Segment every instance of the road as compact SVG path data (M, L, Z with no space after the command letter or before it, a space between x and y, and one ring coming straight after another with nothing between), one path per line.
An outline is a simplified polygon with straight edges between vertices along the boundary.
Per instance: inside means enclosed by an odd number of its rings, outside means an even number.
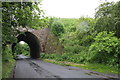
M96 72L83 69L75 67L66 66L62 66L50 63L44 62L40 60L38 60L27 58L23 58L18 60L17 59L16 63L13 73L13 78L56 78L56 80L60 78L118 78L118 76L113 76L107 75L100 73Z

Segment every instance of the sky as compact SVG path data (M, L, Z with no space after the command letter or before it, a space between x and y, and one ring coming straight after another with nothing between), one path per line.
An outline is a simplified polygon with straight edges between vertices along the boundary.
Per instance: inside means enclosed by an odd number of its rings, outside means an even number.
M95 13L95 9L99 6L99 4L103 3L105 0L44 0L40 3L42 4L41 7L44 11L46 16L58 17L63 18L80 18L81 16L86 17L91 17L93 18ZM112 1L116 2L120 0L106 0L110 2Z
M21 44L22 44L26 43L23 41L18 42Z

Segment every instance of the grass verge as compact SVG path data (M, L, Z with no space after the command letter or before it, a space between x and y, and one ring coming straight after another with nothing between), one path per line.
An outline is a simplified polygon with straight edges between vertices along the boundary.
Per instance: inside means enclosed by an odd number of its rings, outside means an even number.
M2 63L1 54L0 57L0 80L2 79Z
M77 67L85 69L99 72L107 74L111 74L112 73L116 74L120 74L120 71L119 73L118 68L111 67L106 65L100 64L96 64L98 63L94 64L89 63L87 64L77 64L72 62L58 61L50 59L43 59L43 61L52 63L62 65L70 66Z
M14 66L15 62L15 60L13 59L8 60L10 61L3 61L2 68L2 78L9 78L10 74L10 73L12 70Z

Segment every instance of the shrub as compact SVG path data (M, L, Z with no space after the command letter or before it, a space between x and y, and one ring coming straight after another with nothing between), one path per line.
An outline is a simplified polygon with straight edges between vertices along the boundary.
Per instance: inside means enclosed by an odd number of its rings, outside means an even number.
M119 39L116 37L115 37L113 32L109 32L109 33L105 31L98 33L98 35L94 38L95 42L89 47L89 54L90 58L89 56L90 61L94 62L103 63L107 63L113 65L117 65L119 63L118 60L118 56L120 56L120 39Z
M86 57L87 59L87 55L83 50L81 53L77 54L68 53L60 54L47 54L43 53L41 54L41 58L50 59L54 59L58 61L65 61L77 63L83 63L87 61Z
M5 62L9 62L11 58L12 59L13 59L12 52L10 46L11 45L5 45L7 46L3 46L2 49L2 61Z

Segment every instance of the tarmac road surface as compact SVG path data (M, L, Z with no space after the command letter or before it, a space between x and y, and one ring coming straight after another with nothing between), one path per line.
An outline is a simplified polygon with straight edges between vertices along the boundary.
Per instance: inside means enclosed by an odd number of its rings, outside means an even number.
M75 67L67 66L62 66L50 63L44 62L40 60L37 60L29 58L22 58L17 60L16 59L16 64L14 68L13 75L12 74L13 78L56 78L56 80L58 80L60 78L105 78L106 80L108 79L113 80L113 78L118 78L117 74L116 76L113 76L105 74L92 71L79 68Z

